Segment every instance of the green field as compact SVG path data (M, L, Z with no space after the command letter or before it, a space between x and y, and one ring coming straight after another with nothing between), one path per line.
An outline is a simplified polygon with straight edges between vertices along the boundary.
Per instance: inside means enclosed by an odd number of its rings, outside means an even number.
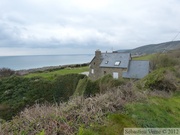
M75 73L73 74L78 74L80 73L89 71L89 67L88 66L84 66L84 67L73 68L69 68L61 69L53 71L45 71L43 72L31 73L24 76L29 78L36 77L42 77L47 79L51 79L50 80L59 75L63 75L70 74Z
M133 57L133 60L149 60L153 58L154 54L149 54L151 55L146 55L138 57Z

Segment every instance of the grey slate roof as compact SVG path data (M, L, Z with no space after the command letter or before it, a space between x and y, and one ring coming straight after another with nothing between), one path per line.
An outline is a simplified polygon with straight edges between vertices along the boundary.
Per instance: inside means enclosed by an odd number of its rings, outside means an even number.
M129 64L129 60L131 59L130 53L102 53L101 55L102 61L100 65L100 67L106 67L110 68L108 67L112 68L116 67L117 68L128 68ZM119 65L115 65L115 61L116 62L119 61L120 63Z
M130 61L130 64L127 72L123 72L123 75L121 75L125 78L136 78L140 79L146 76L149 72L149 61Z

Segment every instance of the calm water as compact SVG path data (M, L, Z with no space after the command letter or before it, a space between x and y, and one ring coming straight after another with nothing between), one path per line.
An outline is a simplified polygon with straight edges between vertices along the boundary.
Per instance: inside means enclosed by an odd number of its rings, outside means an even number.
M14 70L27 69L43 67L48 66L56 66L60 65L75 64L80 64L90 62L94 56L93 54L83 54L79 55L49 55L31 56L0 56L0 68L4 67L14 69Z

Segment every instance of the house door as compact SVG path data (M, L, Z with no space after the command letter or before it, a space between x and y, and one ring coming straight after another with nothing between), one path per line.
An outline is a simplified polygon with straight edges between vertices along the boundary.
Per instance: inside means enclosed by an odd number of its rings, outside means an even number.
M113 72L113 77L114 79L118 79L118 75L119 77L118 72Z

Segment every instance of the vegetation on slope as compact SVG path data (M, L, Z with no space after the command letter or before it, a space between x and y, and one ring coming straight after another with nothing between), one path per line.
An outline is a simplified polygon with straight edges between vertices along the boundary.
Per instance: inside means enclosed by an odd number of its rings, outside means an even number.
M80 80L74 93L74 96L79 96L83 95L85 97L95 96L98 93L102 93L106 92L109 88L113 88L119 86L123 84L125 84L126 81L123 79L112 79L114 78L110 75L107 75L95 81L93 81L86 77Z
M172 42L167 42L158 44L154 44L142 46L134 49L125 51L126 52L128 52L132 54L147 54L158 53L167 52L167 51L180 49L180 41L170 41Z
M127 115L136 121L136 124L140 126L141 127L148 127L155 128L153 127L160 128L179 128L180 126L180 92L179 94L169 97L149 97L151 98L146 101L148 102L143 103L139 103L127 104L125 108L126 112Z
M37 77L41 77L45 78L49 80L51 80L55 78L60 75L73 74L77 73L76 74L84 72L86 72L90 69L86 66L81 66L83 67L72 68L68 68L56 70L52 70L51 72L51 70L42 72L31 73L24 76L28 78Z
M1 134L7 134L9 133L31 135L38 134L42 133L55 135L58 134L71 134L88 135L86 134L95 135L93 134L102 135L110 135L108 134L117 135L122 134L123 129L126 127L179 127L180 123L179 114L180 106L178 106L180 102L179 97L180 97L180 93L176 92L176 95L171 95L165 91L160 94L160 96L158 91L154 92L144 93L135 89L134 90L133 82L130 82L125 85L121 86L121 88L115 88L105 92L104 94L97 94L96 96L87 98L80 96L71 99L67 102L64 102L58 105L56 104L53 105L49 104L42 105L36 104L29 108L24 110L20 115L13 118L10 122L6 122L2 123L2 127ZM162 93L168 96L162 96Z
M23 109L24 107L34 105L32 104L39 103L48 102L53 103L55 102L66 101L68 100L70 96L72 96L80 79L84 78L85 76L86 75L76 74L68 74L61 76L57 76L55 80L49 81L43 78L38 77L32 78L27 78L19 76L14 76L0 79L0 118L7 119L11 119L11 117L15 115Z
M146 55L135 57L133 57L133 60L149 60L153 58L155 54L148 54L150 55Z
M15 71L12 70L8 68L0 68L0 78L5 77L6 77L10 76L15 75Z
M74 77L70 75L62 76L52 80L52 81L42 78L20 78L23 79L14 83L7 83L9 78L0 79L0 85L6 88L14 89L16 84L21 84L18 86L21 86L27 81L24 80L29 79L27 82L36 82L36 86L30 83L23 86L27 88L40 88L38 96L44 93L47 97L53 93L50 92L58 92L54 94L55 99L54 102L44 104L44 99L38 97L42 104L34 104L33 106L26 108L18 115L8 122L2 120L1 123L0 134L6 134L41 135L50 134L54 135L61 134L95 135L117 135L122 134L123 128L128 127L180 127L180 97L180 53L178 52L171 52L164 54L156 54L157 56L151 58L152 72L141 80L115 80L110 76L106 76L96 81L90 81L86 76L73 75ZM2 103L5 103L11 100L6 100L7 96L6 95ZM20 102L16 98L10 102ZM75 76L77 77L75 82L73 81ZM67 95L66 99L60 99ZM5 93L2 88L0 92ZM3 104L1 104L0 109L3 108ZM35 81L39 79L41 83ZM32 93L36 93L36 91L31 91ZM63 100L67 102L58 102ZM45 85L49 84L49 88ZM17 96L23 93L20 92ZM20 87L18 89L24 88Z
M106 76L103 78L96 81L91 81L87 76L80 74L68 74L64 75L57 76L52 80L48 80L44 78L40 77L34 77L30 78L19 76L10 76L12 77L2 78L0 81L0 118L8 120L10 119L17 114L24 108L27 106L31 106L36 103L40 103L40 104L45 102L54 103L58 103L66 101L72 96L77 96L81 94L85 97L95 96L96 93L102 93L108 89L123 84L124 82L120 80L114 80L111 75Z
M118 124L116 125L121 125L121 129L129 125L134 126L133 120L130 124L126 119L129 116L121 116L109 115L113 112L116 112L122 110L125 103L128 102L133 102L137 100L142 99L143 95L137 95L140 93L135 93L131 90L126 90L127 85L123 87L121 91L117 89L112 89L114 90L107 91L103 94L99 94L94 97L85 98L81 96L76 97L71 99L67 102L60 103L58 106L57 104L51 105L43 105L35 104L34 106L24 110L20 115L13 118L10 122L6 122L2 124L2 129L1 134L13 133L16 134L25 134L32 135L39 133L43 131L47 134L53 134L51 135L60 134L72 134L83 131L87 128L88 130L91 126L94 127L98 124L102 124L106 121L107 117L117 123L116 117L119 117L119 119L124 118L124 123ZM117 130L120 128L116 129Z

